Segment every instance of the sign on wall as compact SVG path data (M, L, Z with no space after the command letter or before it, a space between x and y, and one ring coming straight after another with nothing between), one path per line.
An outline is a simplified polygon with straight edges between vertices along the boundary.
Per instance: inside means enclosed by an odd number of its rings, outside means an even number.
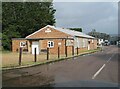
M59 41L58 46L61 46L61 42L60 43Z
M45 29L45 33L50 33L51 31L48 27L46 31Z

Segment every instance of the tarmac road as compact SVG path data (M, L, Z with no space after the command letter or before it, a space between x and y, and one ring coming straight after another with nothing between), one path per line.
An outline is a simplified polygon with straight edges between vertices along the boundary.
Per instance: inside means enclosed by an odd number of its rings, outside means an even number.
M119 48L116 46L105 46L102 51L88 55L80 56L75 58L71 60L65 60L58 62L45 65L42 65L28 68L12 70L7 71L3 71L2 75L3 79L2 81L3 83L3 87L26 87L33 86L31 87L46 86L54 87L63 86L69 86L76 87L74 86L85 87L112 87L110 86L116 87L119 81L118 80L118 53Z

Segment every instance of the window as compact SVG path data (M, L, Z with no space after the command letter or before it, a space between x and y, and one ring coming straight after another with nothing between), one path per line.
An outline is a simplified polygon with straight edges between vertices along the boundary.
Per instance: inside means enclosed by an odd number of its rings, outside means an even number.
M26 47L26 42L20 42L20 47Z
M66 42L66 46L70 46L74 44L74 41L72 40L67 40Z
M92 38L92 43L94 43L94 40Z
M80 47L80 42L78 38L75 38L75 48L79 47L78 48Z
M52 41L48 41L48 46L49 48L53 48L54 46L54 42Z
M85 39L83 39L83 47L85 47Z
M80 41L78 37L77 40L77 47L80 48Z
M80 38L80 47L81 49L83 44L82 43L82 38Z
M85 39L85 47L89 46L88 45L88 39Z

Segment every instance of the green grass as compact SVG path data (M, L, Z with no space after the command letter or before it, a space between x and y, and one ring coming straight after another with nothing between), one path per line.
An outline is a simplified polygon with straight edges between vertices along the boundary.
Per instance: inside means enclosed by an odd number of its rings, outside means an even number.
M14 68L18 67L28 66L26 67L32 66L45 64L53 62L55 62L68 59L72 57L73 57L70 53L67 58L66 56L65 58L65 54L64 57L62 54L59 60L56 55L56 57L53 57L48 60L40 61L35 62L33 61L27 62L23 62L22 61L21 66L18 65L18 63L16 64L9 64L2 67L3 69L10 68ZM100 51L100 49L97 49L93 50L81 51L78 55L76 54L75 56L78 56L90 53L94 53L95 52ZM2 53L6 54L7 53L12 53L9 51L5 51Z
M6 53L12 53L12 52L7 50L4 50L0 51L1 52L5 54Z

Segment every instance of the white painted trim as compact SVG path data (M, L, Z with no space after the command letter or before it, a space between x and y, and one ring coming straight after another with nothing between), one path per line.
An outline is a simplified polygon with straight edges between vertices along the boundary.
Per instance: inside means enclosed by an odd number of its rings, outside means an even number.
M34 54L34 48L38 48L36 50L36 52L37 56L40 52L40 50L38 49L40 49L39 45L39 41L32 41L32 48L31 46L32 50L32 54ZM37 44L33 44L33 43L37 43ZM37 45L37 47L35 46Z

